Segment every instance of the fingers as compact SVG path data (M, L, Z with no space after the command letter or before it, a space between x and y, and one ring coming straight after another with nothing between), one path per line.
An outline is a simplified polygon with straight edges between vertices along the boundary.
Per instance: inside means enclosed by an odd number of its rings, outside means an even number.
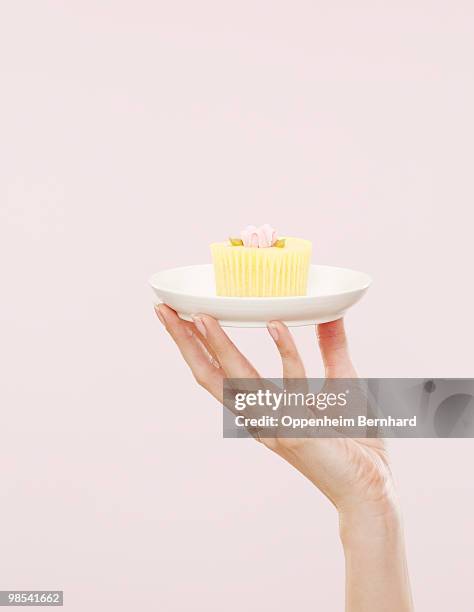
M215 319L207 315L200 314L192 317L196 327L215 354L227 377L230 378L258 378L259 374L251 364L237 348Z
M175 342L198 383L205 388L220 401L222 401L223 381L224 373L218 362L206 346L205 342L194 329L193 325L180 319L174 310L163 304L160 304L154 308L157 316Z
M267 326L269 332L275 342L281 356L283 368L283 378L306 378L304 366L294 341L293 337L287 327L281 321L270 321Z
M344 328L343 318L342 319L318 325L316 330L320 349L325 369L325 374L327 378L356 378L357 374L351 360L349 353L347 340Z

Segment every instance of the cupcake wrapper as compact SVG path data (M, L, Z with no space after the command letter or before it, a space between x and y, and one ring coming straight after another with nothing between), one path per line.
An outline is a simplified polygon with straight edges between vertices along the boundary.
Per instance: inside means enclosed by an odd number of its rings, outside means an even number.
M261 297L292 296L306 295L309 265L311 256L311 243L305 240L297 239L287 239L287 246L280 248L259 248L233 247L223 243L217 243L210 246L214 265L217 296Z

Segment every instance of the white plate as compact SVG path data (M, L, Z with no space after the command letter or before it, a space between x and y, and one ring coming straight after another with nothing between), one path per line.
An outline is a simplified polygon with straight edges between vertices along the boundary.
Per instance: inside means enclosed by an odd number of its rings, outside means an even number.
M213 264L204 264L175 268L155 273L149 281L156 297L155 302L165 303L178 312L182 319L191 320L191 315L200 313L210 315L218 319L223 326L234 327L264 327L269 320L282 320L289 326L309 325L327 322L341 318L350 307L360 300L371 284L371 279L367 274L349 269L320 265L310 265L307 296L289 297L221 297L216 295L215 290Z

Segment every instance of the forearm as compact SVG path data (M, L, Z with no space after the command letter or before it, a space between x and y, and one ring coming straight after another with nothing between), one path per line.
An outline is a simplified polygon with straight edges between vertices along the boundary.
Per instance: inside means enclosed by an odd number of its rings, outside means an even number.
M413 612L413 605L407 567L402 527L397 507L391 504L382 508L358 510L340 515L340 533L345 555L346 571L346 612Z

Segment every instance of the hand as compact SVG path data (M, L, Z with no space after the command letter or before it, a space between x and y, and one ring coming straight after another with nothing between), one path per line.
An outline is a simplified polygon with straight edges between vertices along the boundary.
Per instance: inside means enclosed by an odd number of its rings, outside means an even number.
M383 441L375 438L360 439L342 438L264 438L260 441L290 463L320 489L339 511L340 531L346 562L346 612L411 612L413 607L406 563L403 538L392 478ZM198 383L210 392L219 402L223 402L223 378L259 378L258 372L227 336L215 319L205 315L196 316L193 323L182 321L174 311L163 304L155 308L158 317L174 340ZM317 336L327 378L356 378L357 374L351 362L342 319L317 326ZM284 378L306 378L305 369L289 330L282 322L272 321L267 326L281 356Z
M394 501L392 480L383 441L375 438L360 439L342 438L263 438L261 442L289 462L319 488L333 503L341 513L352 512L364 505L373 516L390 511ZM161 305L155 311L177 345L198 383L210 392L219 402L223 401L223 378L255 378L260 376L255 368L233 343L214 318L206 315L195 316L194 323L183 321L169 306ZM356 378L357 374L351 361L342 319L317 326L317 335L327 378ZM305 378L305 369L291 334L282 322L273 321L267 326L281 356L283 378Z

